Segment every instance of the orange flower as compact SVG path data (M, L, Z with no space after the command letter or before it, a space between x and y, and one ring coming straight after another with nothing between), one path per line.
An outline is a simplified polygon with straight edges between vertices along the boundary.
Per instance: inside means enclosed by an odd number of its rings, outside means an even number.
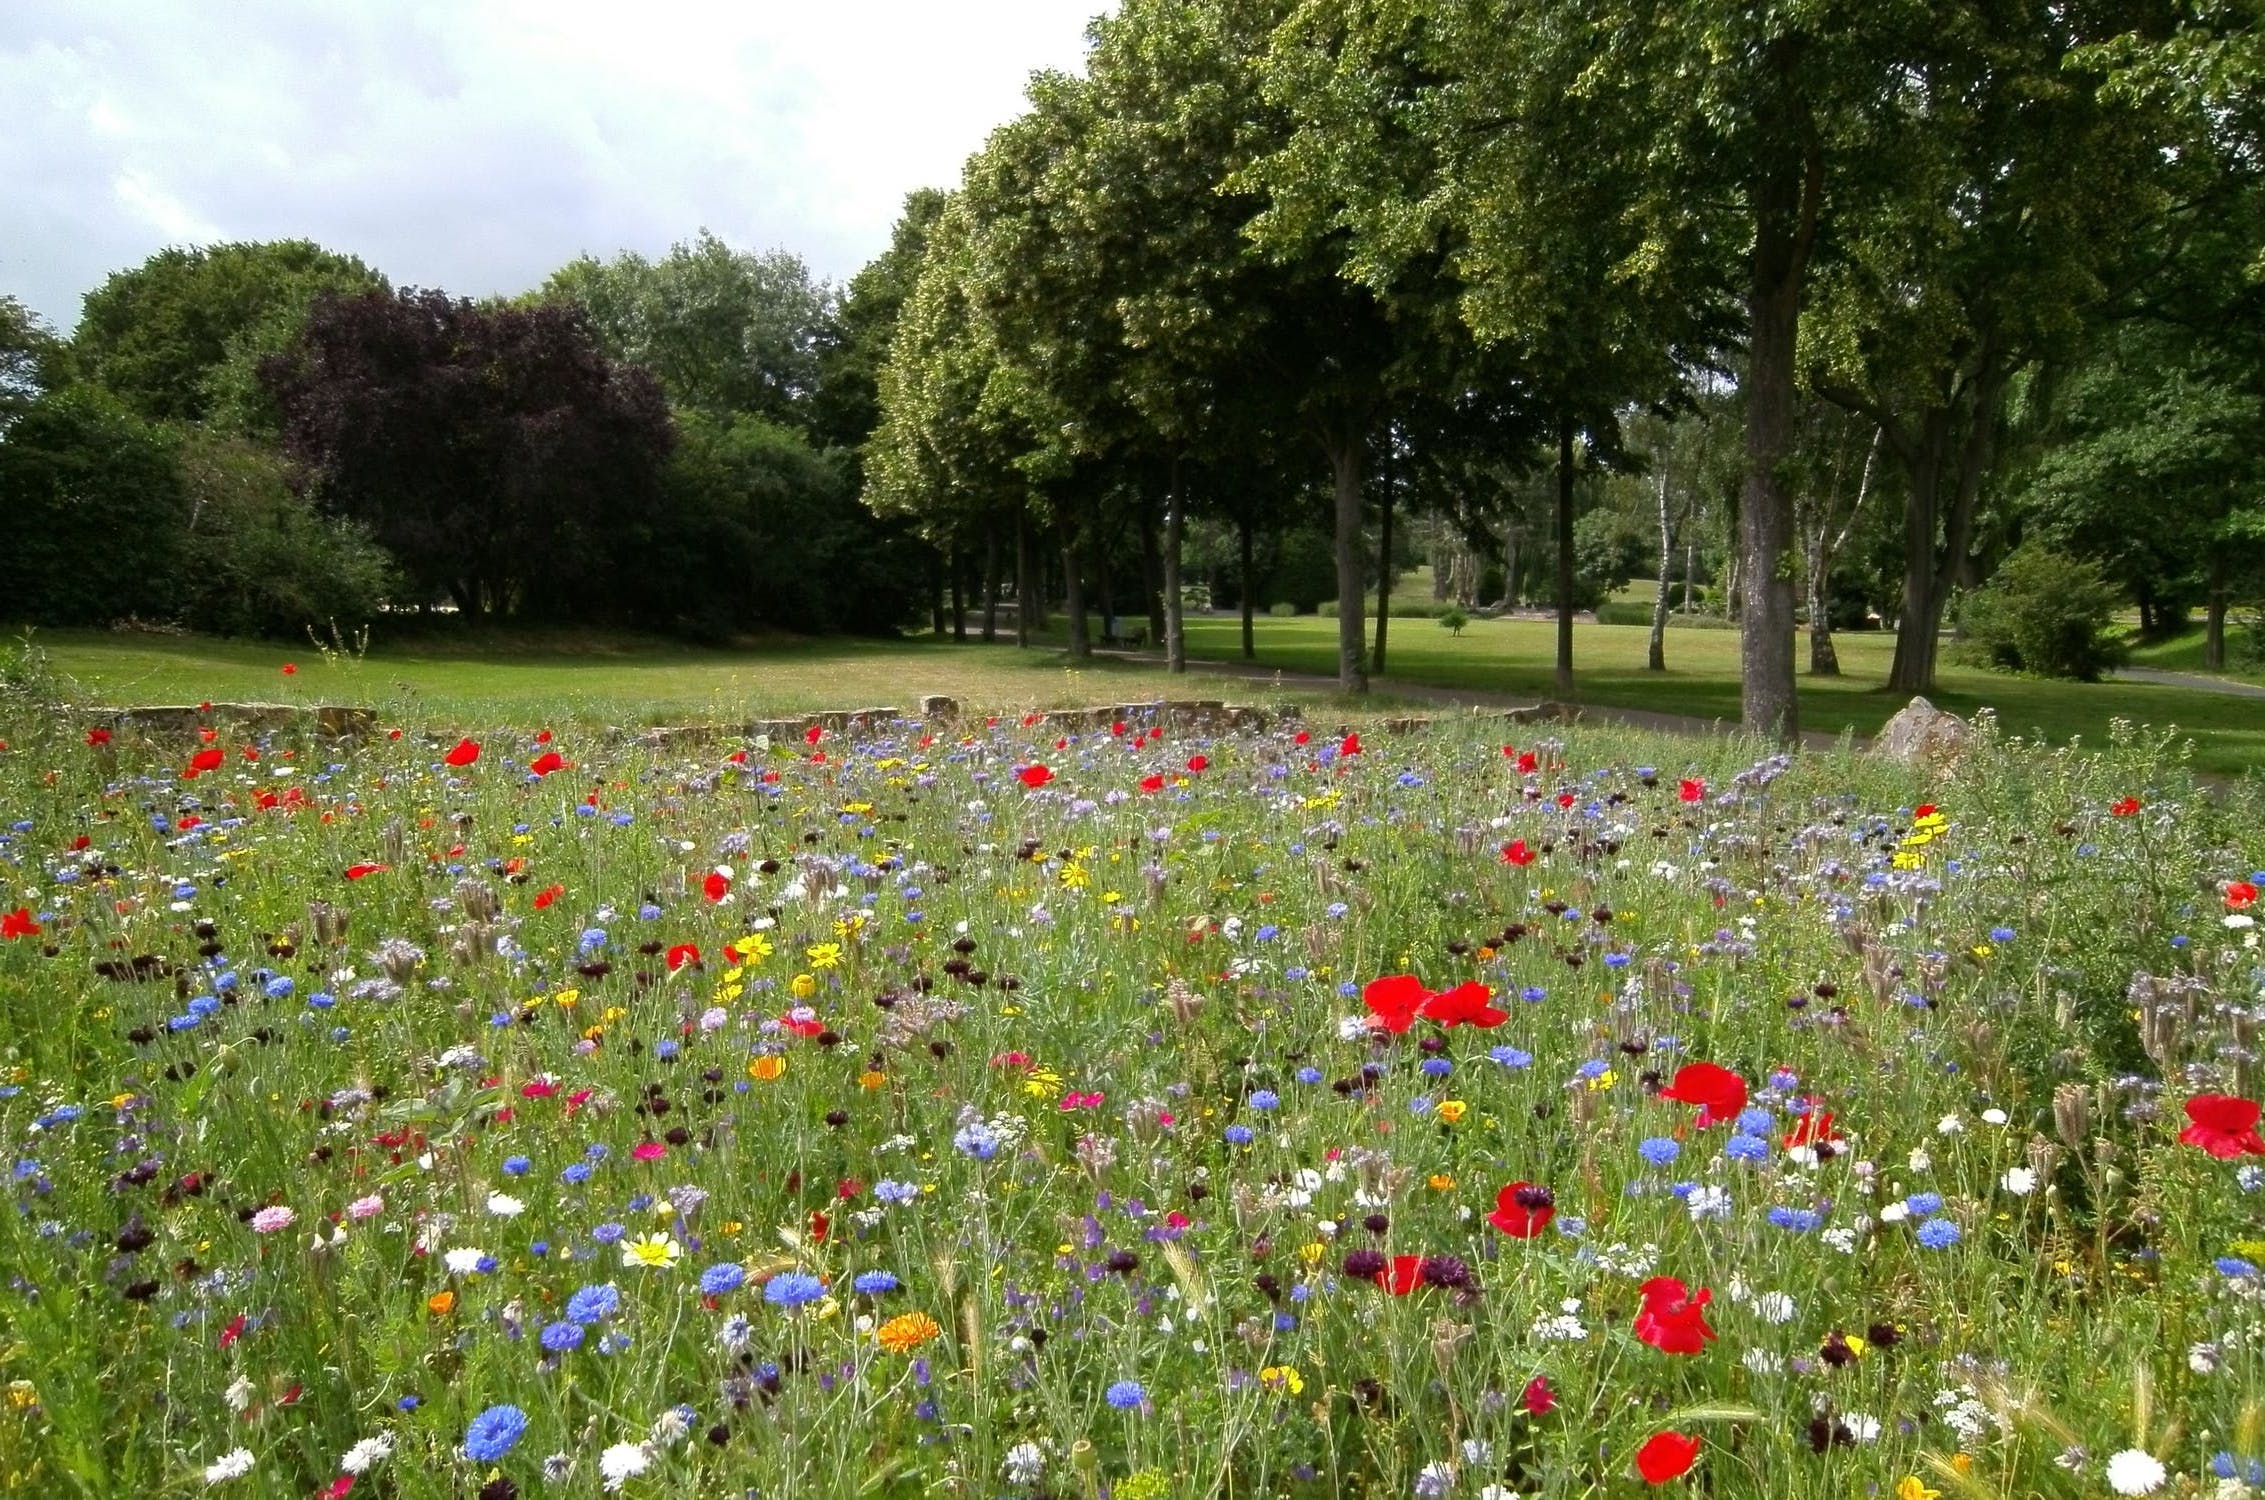
M766 1055L757 1058L749 1064L747 1071L752 1078L766 1082L775 1081L783 1075L786 1070L786 1061L783 1057L775 1055Z
M427 1299L427 1306L430 1313L437 1317L445 1317L453 1311L456 1301L456 1294L451 1290L444 1290L433 1295Z
M899 1354L908 1353L923 1344L940 1336L942 1329L935 1319L924 1313L913 1312L896 1316L883 1323L877 1331L877 1340L887 1352Z

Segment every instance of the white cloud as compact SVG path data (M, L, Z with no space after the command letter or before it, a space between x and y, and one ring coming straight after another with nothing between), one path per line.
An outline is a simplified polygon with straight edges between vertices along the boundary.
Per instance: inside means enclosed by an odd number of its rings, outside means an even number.
M419 5L243 0L225 6L145 0L0 8L0 199L12 206L0 243L0 283L67 328L86 289L166 244L301 235L361 256L396 280L473 295L524 290L577 252L658 251L706 226L737 245L795 250L821 275L843 279L883 246L905 192L955 181L963 158L1016 109L1032 69L1078 66L1087 19L1105 0L861 0L622 4L619 0L451 0Z

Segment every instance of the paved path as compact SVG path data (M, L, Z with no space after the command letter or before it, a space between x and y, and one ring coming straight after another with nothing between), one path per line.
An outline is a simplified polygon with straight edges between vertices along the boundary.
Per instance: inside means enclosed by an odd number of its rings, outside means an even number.
M1472 707L1504 709L1531 707L1541 700L1535 695L1437 686L1388 677L1372 677L1372 691L1392 698L1447 707ZM1735 721L1590 704L1571 704L1587 722L1617 724L1663 733L1728 735L1740 731ZM1326 692L1336 689L1336 677L1282 670L1255 662L1189 658L1189 670L1280 683L1286 686ZM1806 747L1831 750L1841 742L1840 734L1812 729L1801 736ZM1094 653L1159 666L1163 659L1159 653L1099 650ZM1858 737L1854 742L1860 747L1866 742Z
M2265 698L2265 687L2228 678L2139 667L2125 667L2112 674L2115 679L2248 698Z

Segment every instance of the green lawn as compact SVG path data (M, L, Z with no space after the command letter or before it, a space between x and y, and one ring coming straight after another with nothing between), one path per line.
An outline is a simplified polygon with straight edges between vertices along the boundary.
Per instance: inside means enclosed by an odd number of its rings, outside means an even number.
M2130 665L2164 670L2221 676L2253 684L2265 685L2265 666L2246 665L2231 659L2226 670L2207 674L2203 664L2204 633L2198 628L2166 640L2133 645L2130 655ZM2237 658L2240 645L2235 626L2228 624L2228 657Z
M1070 672L1058 651L928 641L784 640L752 649L711 651L663 641L601 636L421 638L373 649L360 661L267 643L83 631L39 631L32 639L92 704L121 705L239 701L359 704L379 708L389 723L449 727L549 720L623 724L733 722L826 709L886 706L915 709L922 694L947 693L974 707L1013 710L1166 696L1168 679L1159 669L1106 659ZM1271 696L1258 683L1199 674L1169 688L1171 696L1253 701Z
M2265 766L2265 701L2132 683L2083 684L2012 677L1945 662L1933 702L1963 716L1991 706L2009 734L2039 732L2057 742L2075 736L2104 739L2111 719L2179 728L2194 737L2197 767L2223 776ZM1576 702L1736 720L1739 713L1738 635L1731 630L1670 630L1665 674L1645 670L1646 628L1581 624L1575 632ZM1476 620L1457 638L1430 620L1394 620L1389 634L1388 675L1420 683L1553 697L1554 624L1542 620ZM1806 728L1869 734L1904 702L1880 689L1893 652L1891 635L1859 632L1835 637L1844 676L1800 679L1803 721ZM1304 672L1334 672L1337 622L1318 618L1259 620L1258 657L1263 664ZM1193 656L1223 658L1239 653L1239 621L1207 617L1188 624ZM1796 646L1806 667L1806 640Z

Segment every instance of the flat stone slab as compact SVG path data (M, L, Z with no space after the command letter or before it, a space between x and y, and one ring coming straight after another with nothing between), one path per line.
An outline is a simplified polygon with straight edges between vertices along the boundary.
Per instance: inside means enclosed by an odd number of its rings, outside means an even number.
M146 737L191 738L201 729L225 724L239 732L271 732L298 728L311 721L317 733L331 739L363 737L377 729L378 715L374 709L356 706L218 702L207 705L156 705L103 710L95 722L118 733L132 733Z

